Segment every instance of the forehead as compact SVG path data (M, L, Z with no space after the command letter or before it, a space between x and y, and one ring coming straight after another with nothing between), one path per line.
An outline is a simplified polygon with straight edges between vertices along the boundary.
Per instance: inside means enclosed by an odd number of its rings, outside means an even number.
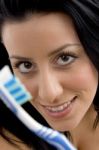
M18 52L18 50L24 50L24 51L28 49L28 53L30 48L30 50L40 50L42 51L43 49L48 50L55 49L66 43L77 43L79 40L77 36L76 32L74 28L73 23L70 17L64 14L60 13L51 13L49 14L34 14L25 20L17 22L8 22L3 26L2 35L3 41L7 49L11 51L16 52Z
M12 33L12 32L14 33L16 30L20 32L28 31L28 33L30 29L30 32L32 28L32 32L34 28L34 31L38 31L40 34L40 29L44 31L45 31L46 27L49 27L46 29L50 30L51 27L55 27L54 30L58 28L57 27L61 26L62 27L68 27L68 29L70 25L71 27L73 23L72 22L71 18L65 14L61 13L50 13L48 14L34 14L27 17L22 20L16 21L11 21L5 22L4 26L3 24L2 34L3 39L4 37L3 35L6 35L7 36L9 32ZM14 34L12 34L10 34L12 35Z

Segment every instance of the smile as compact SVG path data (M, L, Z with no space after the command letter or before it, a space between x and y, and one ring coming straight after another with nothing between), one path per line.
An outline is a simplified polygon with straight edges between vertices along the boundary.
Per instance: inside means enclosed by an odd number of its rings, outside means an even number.
M77 97L75 96L72 100L68 101L65 103L61 105L57 106L45 106L46 109L50 112L54 113L63 111L68 108L71 104Z

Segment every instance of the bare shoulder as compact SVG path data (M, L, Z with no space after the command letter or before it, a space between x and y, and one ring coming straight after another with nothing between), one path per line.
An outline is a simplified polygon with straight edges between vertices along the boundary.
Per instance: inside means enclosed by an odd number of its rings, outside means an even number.
M1 136L0 137L0 149L5 150L32 150L25 145L26 144L20 143L16 143L19 147L19 148L14 146L8 142Z
M9 150L7 149L12 150L17 150L17 148L16 148L10 144L4 139L0 136L0 146L2 149L3 150Z

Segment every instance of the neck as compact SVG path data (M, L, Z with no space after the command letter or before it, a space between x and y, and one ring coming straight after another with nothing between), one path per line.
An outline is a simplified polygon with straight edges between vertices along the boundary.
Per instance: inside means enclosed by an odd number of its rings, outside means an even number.
M90 108L86 114L86 116L84 116L84 117L79 125L75 130L71 131L70 132L71 137L73 142L76 147L82 147L79 145L82 145L82 142L84 145L84 141L87 139L90 139L90 136L92 140L93 134L94 133L96 133L97 128L98 130L99 131L98 126L95 130L93 127L95 119L97 114L92 105L92 107L91 107ZM98 131L98 135L99 133ZM82 148L78 148L80 149Z

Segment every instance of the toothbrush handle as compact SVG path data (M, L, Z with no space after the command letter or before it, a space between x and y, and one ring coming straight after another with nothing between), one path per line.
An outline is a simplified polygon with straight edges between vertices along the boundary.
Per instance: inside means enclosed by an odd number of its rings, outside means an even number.
M57 149L58 150L76 150L63 134L60 133L50 128L48 128L44 126L43 126L37 122L26 113L23 108L20 108L22 107L15 102L17 101L14 101L13 97L10 96L6 89L2 86L1 87L0 92L0 96L3 100L3 101L10 109L22 122L26 125L29 129L40 137L42 138L50 144L55 146ZM5 93L7 94L4 94Z
M64 135L56 131L51 129L52 128L42 127L43 128L38 131L36 131L36 134L40 137L44 139L46 141L52 145L54 145L57 149L58 150L76 150L76 149L69 141Z

